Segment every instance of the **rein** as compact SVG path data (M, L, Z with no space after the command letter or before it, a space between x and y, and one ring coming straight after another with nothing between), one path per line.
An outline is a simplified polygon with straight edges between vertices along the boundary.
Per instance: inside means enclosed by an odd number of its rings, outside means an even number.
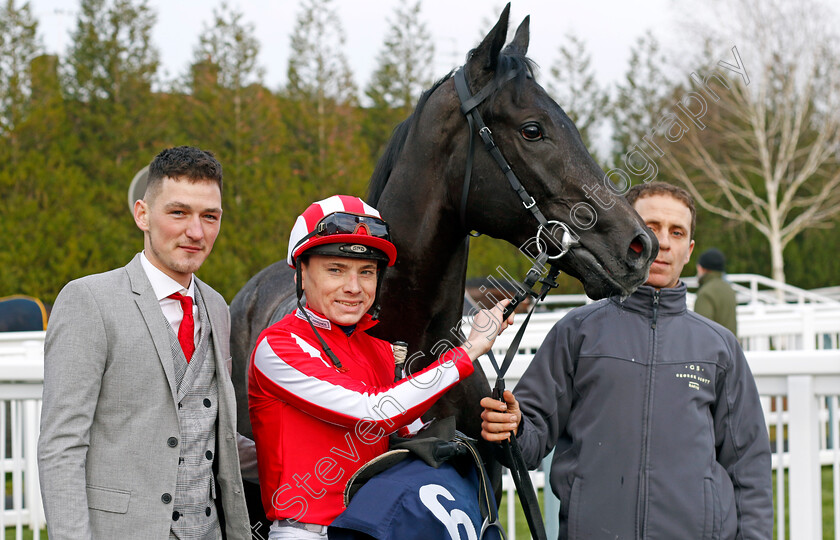
M504 376L510 366L517 351L525 330L538 302L544 299L550 289L557 287L556 279L561 269L555 264L550 262L550 268L546 277L541 277L549 256L543 251L527 274L521 288L505 309L502 320L506 319L519 303L529 296L534 299L527 316L511 343L500 366L491 349L486 353L496 374L496 381L492 393L494 399L502 401L505 388ZM537 540L548 540L545 530L539 504L521 449L515 436L511 436L509 440L501 441L501 448L510 465L509 469L513 478L521 505L532 537ZM466 292L465 298L475 309L479 308ZM539 292L535 292L532 287L537 283L542 284Z
M476 130L484 143L485 148L492 156L523 204L539 223L536 236L537 248L541 249L518 292L504 310L502 321L507 319L519 303L530 297L534 300L528 314L511 344L500 367L491 349L487 354L497 375L492 397L502 401L505 388L504 376L517 351L527 325L538 301L543 300L550 289L557 287L556 279L561 270L556 262L578 242L566 224L554 220L548 221L540 210L534 198L530 196L493 140L492 132L484 122L477 107L491 95L495 88L492 81L486 85L475 95L471 94L465 75L465 68L461 67L455 72L454 79L455 87L461 102L461 111L466 117L469 127L469 145L460 210L461 223L466 230L466 210L471 178L475 142L474 137ZM517 491L532 537L538 540L547 539L538 501L516 437L512 436L500 445L508 461ZM563 230L559 254L551 256L541 248L540 235L544 229L549 229L553 224ZM503 78L500 85L512 80L518 73L512 69ZM550 268L547 275L542 277L547 262ZM532 289L537 283L541 283L540 292ZM478 236L468 231L467 243L470 236ZM476 307L469 296L465 294L466 298Z

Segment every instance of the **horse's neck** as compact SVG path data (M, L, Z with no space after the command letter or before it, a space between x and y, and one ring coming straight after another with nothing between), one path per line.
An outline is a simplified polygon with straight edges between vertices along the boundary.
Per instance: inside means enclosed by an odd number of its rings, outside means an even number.
M407 341L411 351L421 350L428 353L434 345L445 339L453 345L458 345L457 324L461 317L467 258L465 237L453 212L438 201L444 200L443 194L427 192L418 198L419 186L411 188L412 193L389 193L380 203L379 210L392 227L392 234L398 249L398 263L388 271L382 294L382 320L376 333L385 339ZM422 200L420 204L410 204L414 200Z

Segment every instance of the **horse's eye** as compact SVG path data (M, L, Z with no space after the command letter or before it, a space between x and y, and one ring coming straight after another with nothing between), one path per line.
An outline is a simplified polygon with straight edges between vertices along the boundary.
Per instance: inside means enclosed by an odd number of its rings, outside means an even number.
M532 141L538 141L543 139L542 129L538 123L533 122L523 125L520 129L520 133L525 140Z

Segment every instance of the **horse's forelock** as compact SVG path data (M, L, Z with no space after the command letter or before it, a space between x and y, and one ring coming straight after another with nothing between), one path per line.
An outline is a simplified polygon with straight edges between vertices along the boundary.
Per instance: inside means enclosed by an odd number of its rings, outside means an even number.
M504 86L508 80L508 73L513 72L516 74L512 81L515 99L517 101L528 77L535 80L535 62L517 49L507 47L502 52L499 57L496 70L493 81L495 88L490 98L490 102L503 85Z
M395 128L390 140L376 166L369 182L366 202L376 208L393 169L403 150L407 136L411 128L418 120L431 94L452 76L455 71L451 71L422 94L412 114ZM515 95L517 100L527 78L533 78L535 63L516 48L506 47L499 56L497 67L492 83L495 87L488 101L491 101L500 88L508 81L507 74L513 70L516 74L512 82ZM475 92L481 89L471 89Z

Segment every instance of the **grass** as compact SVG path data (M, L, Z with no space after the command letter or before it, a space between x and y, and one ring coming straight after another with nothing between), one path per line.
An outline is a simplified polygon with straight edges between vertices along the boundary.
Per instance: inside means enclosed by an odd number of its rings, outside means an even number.
M835 540L834 529L835 525L834 521L833 487L832 471L831 467L823 467L821 471L822 479L821 485L822 487L822 509L823 531L823 540Z
M518 499L518 497L514 502L516 505L516 539L525 539L530 538L530 533L524 513ZM503 529L507 531L508 529L506 505L507 493L503 494L501 503L499 508L500 520ZM541 508L542 510L543 498L543 489L537 489L537 497L540 502Z
M6 528L5 533L5 540L15 540L16 538L15 534L16 534L14 527L10 528ZM30 531L28 527L24 527L23 534L23 540L32 540L34 536L32 531ZM46 533L42 531L41 535L41 539L46 539Z

